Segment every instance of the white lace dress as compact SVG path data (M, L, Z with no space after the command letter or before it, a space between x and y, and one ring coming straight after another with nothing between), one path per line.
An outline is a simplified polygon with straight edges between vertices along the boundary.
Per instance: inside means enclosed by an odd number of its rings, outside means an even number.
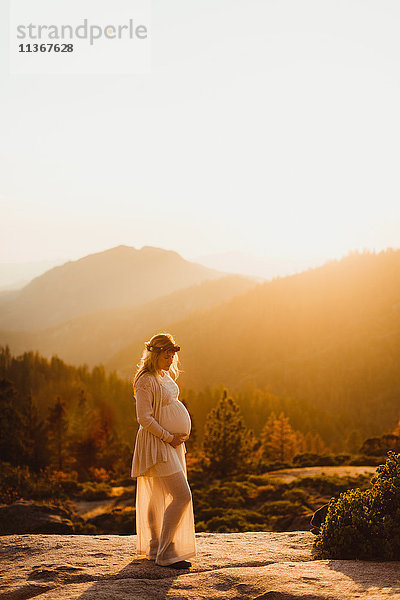
M158 462L147 470L143 475L137 477L136 506L137 546L137 555L143 555L161 565L168 565L197 555L192 497L188 482L185 456L186 450L184 442L175 448L166 442L167 460ZM166 371L163 377L157 377L161 387L162 405L158 423L164 429L163 438L168 440L168 434L181 433L189 435L191 430L191 422L189 413L179 398L179 387ZM137 403L141 401L139 388L136 394Z

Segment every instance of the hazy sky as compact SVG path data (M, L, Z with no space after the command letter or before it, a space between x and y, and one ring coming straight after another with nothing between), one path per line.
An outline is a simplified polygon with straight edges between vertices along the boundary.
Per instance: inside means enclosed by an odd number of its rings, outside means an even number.
M153 0L152 5L152 65L150 75L56 76L8 75L8 1L1 0L0 112L0 262L75 258L121 244L133 246L153 245L176 250L186 258L227 251L246 251L267 257L338 258L353 249L400 247L400 1L388 0Z

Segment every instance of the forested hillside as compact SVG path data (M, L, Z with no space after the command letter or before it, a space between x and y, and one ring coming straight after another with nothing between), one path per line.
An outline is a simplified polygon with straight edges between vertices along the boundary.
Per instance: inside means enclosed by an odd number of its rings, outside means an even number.
M378 465L389 448L400 450L399 423L380 433L394 434L365 441L365 432L360 427L345 438L344 413L333 420L330 414L298 399L276 396L267 390L248 390L239 394L231 394L220 386L195 392L181 388L181 398L192 416L192 433L186 443L189 478L193 486L197 531L230 531L308 529L309 513L328 501L331 496L349 487L368 486L368 478L359 469L344 477L326 477L318 471L289 482L280 479L281 467L305 466L366 465ZM0 351L0 501L8 505L20 499L60 503L73 522L74 533L118 533L134 531L135 518L133 481L130 477L131 460L137 425L131 382L121 379L114 373L107 375L102 366L93 368L68 366L55 356L50 361L30 352L15 358L7 347ZM277 471L277 478L271 477L271 471ZM376 431L380 426L380 420L376 418ZM84 521L75 511L85 515Z
M378 253L354 253L314 269L261 284L248 292L206 312L174 324L170 329L182 347L180 355L184 371L181 382L184 387L199 393L207 386L222 385L241 396L245 405L250 399L263 408L267 388L274 397L286 398L285 403L293 407L288 412L299 428L308 422L317 424L329 443L345 440L352 430L361 430L366 437L390 429L399 416L400 404L400 250L388 250ZM105 366L127 376L131 373L132 356L140 356L144 340L137 340L118 354Z
M7 344L15 355L28 351L36 351L49 358L55 354L70 364L78 366L86 364L90 367L106 362L117 352L131 343L132 339L143 339L151 337L155 329L164 329L176 321L186 317L196 310L206 310L236 296L244 293L256 285L255 281L241 276L229 275L213 280L204 281L165 295L160 288L161 297L137 306L124 306L94 311L48 328L35 332L17 331L0 331L0 343ZM137 363L137 356L132 356L132 361Z
M131 380L143 348L143 342L157 330L170 329L183 349L179 354L183 371L178 381L183 399L189 407L197 437L201 442L207 414L217 403L225 388L240 407L247 425L258 437L272 413L288 417L291 427L309 440L308 446L319 445L335 451L355 450L365 439L393 431L400 415L400 251L387 250L378 254L368 252L352 254L341 260L295 275L260 284L230 300L225 299L248 284L229 277L202 284L157 300L131 312L135 316L128 330L129 320L121 320L118 344L129 338L129 330L138 336L134 341L105 365L72 367L56 357L47 360L32 352L15 357L3 354L3 372L13 383L20 397L26 397L31 389L33 401L42 417L58 397L65 402L67 417L73 419L80 401L105 415L123 443L132 444L136 426L132 397ZM100 321L92 337L82 321L80 326L83 342L79 349L79 327L76 331L77 361L84 353L85 344L96 342L100 351L112 351L112 327ZM191 313L186 319L173 321L183 310ZM322 442L311 442L311 437L319 435ZM218 306L210 306L210 302L219 301ZM197 303L203 310L194 311ZM73 334L69 350L73 350Z
M89 469L109 465L125 471L136 431L136 423L132 389L129 383L120 379L113 374L106 375L102 366L90 370L85 366L77 368L69 366L55 356L49 362L37 353L26 353L19 357L13 357L7 347L0 350L0 415L2 435L1 450L1 459L16 464L27 464L35 470L51 465L60 470L74 469L89 477Z

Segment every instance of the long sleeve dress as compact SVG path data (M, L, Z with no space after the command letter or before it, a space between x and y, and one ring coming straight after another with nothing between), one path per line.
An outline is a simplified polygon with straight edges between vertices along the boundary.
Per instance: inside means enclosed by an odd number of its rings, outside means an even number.
M136 411L139 425L132 462L131 477L137 477L136 500L137 556L144 556L160 565L168 565L197 555L192 497L188 482L185 456L186 448L184 442L175 448L170 445L174 433L190 434L191 424L189 413L179 398L179 387L166 371L162 377L146 373L140 376L135 385Z

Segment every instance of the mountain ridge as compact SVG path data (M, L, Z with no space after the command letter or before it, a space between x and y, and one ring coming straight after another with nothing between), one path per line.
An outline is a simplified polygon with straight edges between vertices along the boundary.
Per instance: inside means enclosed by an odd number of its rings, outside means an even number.
M346 415L346 430L364 428L367 432L376 429L370 419L375 407L380 406L380 422L392 427L398 417L398 398L400 394L400 381L398 375L398 358L400 350L400 251L390 249L377 254L366 253L353 255L301 273L263 283L236 297L203 313L194 313L188 318L170 325L175 337L182 348L180 355L184 371L180 379L183 390L196 392L222 385L235 394L247 394L246 390L268 390L276 396L288 398L288 402L308 402L332 414L332 431L340 438L343 425L336 415ZM137 339L106 362L107 371L116 370L120 376L129 377L133 357L140 356L143 340Z
M137 305L202 281L219 278L225 274L185 260L175 251L146 246L138 250L132 247L121 245L104 251L91 254L55 267L36 277L10 299L5 298L0 305L0 328L4 330L35 331L61 323L69 319L95 310L120 306Z
M192 312L212 306L257 285L248 278L232 275L228 275L217 279L203 282L155 299L142 305L103 309L85 314L37 332L0 331L0 339L7 343L14 354L20 354L25 351L36 350L48 358L54 354L76 366L86 364L90 367L105 362L125 345L129 343L131 337L150 337L155 330L164 329L176 319L186 317Z

